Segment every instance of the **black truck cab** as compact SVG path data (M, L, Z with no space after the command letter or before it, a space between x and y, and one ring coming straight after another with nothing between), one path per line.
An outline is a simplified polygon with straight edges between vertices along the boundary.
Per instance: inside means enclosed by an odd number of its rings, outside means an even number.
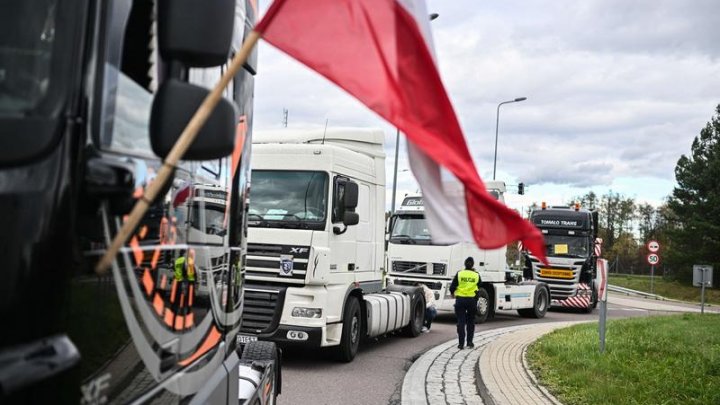
M106 272L96 273L93 267L146 187L154 180L163 159L198 106L226 68L227 62L255 23L257 2L252 0L199 2L190 0L25 0L0 3L0 312L0 403L25 403L238 402L238 365L242 363L235 339L241 321L251 136L255 54L234 78L217 107L165 187ZM256 399L265 404L278 387L262 387ZM268 384L275 384L273 365L259 372Z

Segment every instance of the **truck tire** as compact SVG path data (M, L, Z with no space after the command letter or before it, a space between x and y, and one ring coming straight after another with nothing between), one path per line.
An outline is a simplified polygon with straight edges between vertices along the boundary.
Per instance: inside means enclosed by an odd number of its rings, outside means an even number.
M591 296L590 301L591 299L589 306L582 311L585 313L592 313L593 311L597 306L597 291L594 285L594 283L591 287L592 289Z
M351 362L357 353L361 336L362 324L361 312L357 297L349 296L343 314L343 325L340 345L336 349L335 356L339 361L346 362Z
M543 285L538 285L534 293L533 306L532 308L518 309L518 314L523 317L530 318L534 318L538 319L544 317L548 309L550 300L549 299L549 292L547 288Z
M244 347L241 356L241 360L251 361L254 360L268 360L273 361L275 371L273 401L272 403L276 403L277 397L280 393L282 384L281 373L281 365L280 358L276 344L274 342L260 341L248 342Z
M480 324L486 322L490 313L490 307L491 303L489 294L485 288L481 288L478 290L478 294L477 311L475 317L475 323Z
M411 317L410 322L403 330L404 334L409 337L416 337L421 334L422 328L424 323L425 309L425 303L424 296L417 292L416 292L411 295L410 312Z

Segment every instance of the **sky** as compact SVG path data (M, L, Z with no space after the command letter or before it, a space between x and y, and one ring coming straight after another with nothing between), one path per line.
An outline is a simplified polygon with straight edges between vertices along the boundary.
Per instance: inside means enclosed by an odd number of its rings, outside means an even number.
M674 167L682 154L689 154L692 141L713 115L720 98L720 24L716 24L720 6L717 0L534 0L427 0L428 11L440 14L431 24L439 70L463 130L475 164L483 180L492 180L498 103L524 96L528 100L501 106L499 115L496 178L507 183L506 204L521 211L533 203L563 204L591 190L602 195L610 190L655 205L661 204L675 186ZM288 128L335 126L378 127L386 133L387 204L390 208L396 132L393 127L330 82L261 41L256 81L254 131L283 127L283 108L288 110ZM419 190L408 166L405 140L401 134L398 167L397 201ZM526 195L516 195L518 182L526 183Z

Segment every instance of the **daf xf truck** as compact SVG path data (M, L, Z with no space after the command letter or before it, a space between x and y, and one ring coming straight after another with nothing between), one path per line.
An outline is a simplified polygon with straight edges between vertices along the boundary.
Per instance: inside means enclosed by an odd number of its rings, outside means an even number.
M413 287L398 287L393 292L383 288L384 258L385 154L383 149L384 135L380 130L339 128L323 130L287 130L256 134L253 145L253 162L249 212L248 252L246 265L245 314L241 338L249 341L257 339L314 348L331 348L340 361L350 361L355 357L361 340L404 329L407 334L415 337L421 332L425 306L421 290Z

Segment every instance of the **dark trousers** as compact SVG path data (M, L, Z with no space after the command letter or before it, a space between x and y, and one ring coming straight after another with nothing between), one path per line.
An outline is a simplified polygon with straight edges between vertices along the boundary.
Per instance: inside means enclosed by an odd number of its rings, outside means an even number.
M468 344L472 343L474 335L475 325L475 316L477 309L477 300L473 297L456 297L454 308L457 319L457 332L459 341L459 345L464 345L466 337Z
M436 316L437 315L437 311L435 307L431 305L431 307L426 308L425 315L425 319L424 326L430 329L431 327L432 322Z

